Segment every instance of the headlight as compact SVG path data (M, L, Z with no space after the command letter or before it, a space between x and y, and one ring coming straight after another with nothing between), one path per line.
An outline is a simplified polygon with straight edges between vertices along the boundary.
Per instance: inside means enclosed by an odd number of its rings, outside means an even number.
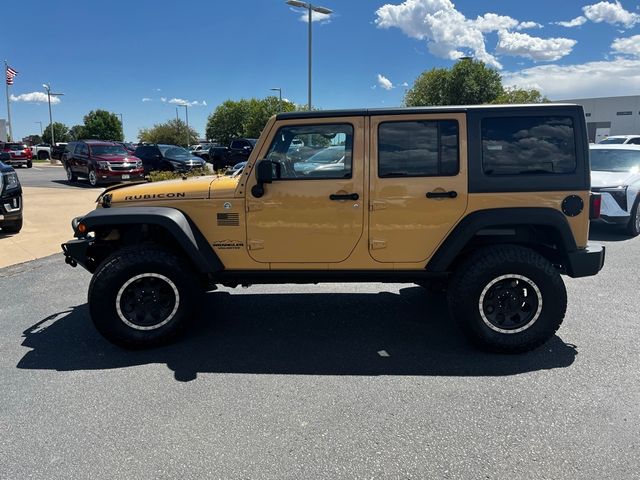
M617 187L609 187L601 188L600 191L602 193L607 193L611 195L618 204L622 210L627 210L627 186L619 186Z
M109 163L106 161L98 161L97 163L99 168L105 170L107 170L109 167Z
M183 162L175 161L170 161L171 165L175 168L179 169L183 169L185 168L185 164Z
M14 171L9 173L3 175L4 179L5 186L5 190L9 190L17 188L20 186L17 175Z

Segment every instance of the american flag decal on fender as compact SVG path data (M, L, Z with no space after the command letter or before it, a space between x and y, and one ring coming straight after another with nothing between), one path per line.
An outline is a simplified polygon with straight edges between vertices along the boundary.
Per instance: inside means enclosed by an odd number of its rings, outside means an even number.
M239 213L217 213L217 222L218 226L239 226Z

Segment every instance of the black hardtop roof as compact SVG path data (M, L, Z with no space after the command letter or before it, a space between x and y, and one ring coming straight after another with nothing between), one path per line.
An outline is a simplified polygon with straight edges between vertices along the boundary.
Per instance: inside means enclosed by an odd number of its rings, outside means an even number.
M308 111L285 112L276 115L277 120L296 119L338 117L395 115L429 113L459 113L466 112L470 110L491 111L503 111L507 109L519 110L524 109L547 109L572 107L581 109L583 107L577 104L559 103L546 103L540 104L480 105L417 107L368 108L358 109L347 109Z

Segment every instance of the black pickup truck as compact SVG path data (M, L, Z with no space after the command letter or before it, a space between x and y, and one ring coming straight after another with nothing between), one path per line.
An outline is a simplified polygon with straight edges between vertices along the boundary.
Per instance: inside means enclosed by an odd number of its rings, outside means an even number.
M208 151L196 152L192 152L196 155L202 158L207 162L212 164L215 170L219 170L225 167L229 167L241 162L246 161L251 153L258 139L246 138L239 138L231 141L229 147L219 146L212 146Z

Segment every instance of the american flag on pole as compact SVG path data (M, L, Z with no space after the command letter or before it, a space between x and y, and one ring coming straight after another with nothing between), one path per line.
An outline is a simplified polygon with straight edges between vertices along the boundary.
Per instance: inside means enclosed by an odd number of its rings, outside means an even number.
M7 85L13 85L13 81L14 77L19 73L13 69L9 66L7 64L6 69L6 81Z

